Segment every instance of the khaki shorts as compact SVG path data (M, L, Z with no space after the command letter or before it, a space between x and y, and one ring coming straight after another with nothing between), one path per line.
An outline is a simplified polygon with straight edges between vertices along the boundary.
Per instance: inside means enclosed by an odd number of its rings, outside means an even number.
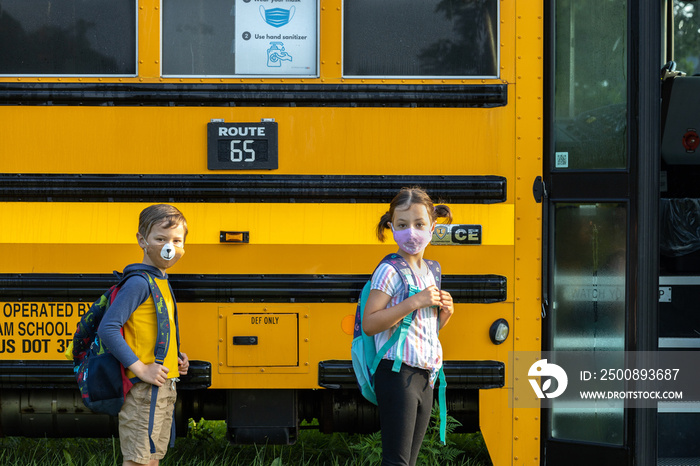
M123 461L131 461L141 464L146 464L151 460L160 460L165 456L169 443L173 418L173 412L177 395L174 379L168 379L163 386L159 387L154 419L152 438L157 451L151 455L148 431L152 385L141 382L134 385L129 392L119 414L119 435Z

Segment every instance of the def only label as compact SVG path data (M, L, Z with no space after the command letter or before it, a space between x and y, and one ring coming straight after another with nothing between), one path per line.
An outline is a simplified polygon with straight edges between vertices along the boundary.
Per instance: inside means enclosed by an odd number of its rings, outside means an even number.
M272 170L278 168L278 127L276 122L270 121L243 123L226 123L219 121L213 121L207 124L207 165L209 170Z

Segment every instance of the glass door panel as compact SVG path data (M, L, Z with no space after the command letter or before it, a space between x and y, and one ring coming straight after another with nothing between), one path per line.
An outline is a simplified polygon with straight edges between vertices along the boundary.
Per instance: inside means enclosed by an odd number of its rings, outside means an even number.
M627 240L627 207L625 203L555 203L553 209L553 259L551 300L551 351L584 351L598 352L623 351L625 346L626 274ZM552 400L552 407L549 411L552 439L589 442L612 445L623 445L625 424L624 415L624 403L605 403L595 409L575 407L564 396Z

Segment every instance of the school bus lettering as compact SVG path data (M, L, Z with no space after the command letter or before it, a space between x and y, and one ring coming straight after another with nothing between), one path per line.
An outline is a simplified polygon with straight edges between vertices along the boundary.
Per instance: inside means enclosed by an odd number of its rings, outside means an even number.
M0 354L16 354L26 359L38 359L55 358L58 353L60 360L72 340L72 336L75 331L78 319L90 308L90 302L12 302L0 303L4 320L0 325L0 337L10 337L0 339Z
M218 136L243 137L249 136L251 137L256 136L265 137L265 126L256 127L242 126L244 127L231 126L229 127L218 127Z
M55 335L59 336L66 335L72 335L74 330L74 326L69 326L68 322L53 322L50 321L46 322L19 322L18 327L18 336L51 336Z
M478 241L479 237L478 230L474 229L456 229L453 231L454 243L466 243Z
M455 225L452 229L452 240L453 244L466 244L477 245L481 244L481 225Z
M5 303L3 307L3 313L6 318L15 318L19 317L24 318L51 317L72 317L74 312L74 307L73 303ZM82 307L86 306L82 303L78 303Z
M13 322L3 322L3 324L0 328L0 336L8 336L13 335L13 331L14 325L13 327Z
M77 303L77 308L78 312L77 313L78 317L79 317L83 316L90 306L88 303Z
M59 353L63 354L67 350L69 346L72 341L72 338L69 338L65 339L60 339L56 341L58 348L57 346L56 352Z
M50 339L22 339L22 353L47 353Z
M279 318L278 316L272 317L274 316L267 316L263 317L257 316L252 316L251 319L251 324L255 325L260 324L278 324L279 322Z
M1 340L0 341L0 353L14 353L15 351L15 340L13 339L3 339Z

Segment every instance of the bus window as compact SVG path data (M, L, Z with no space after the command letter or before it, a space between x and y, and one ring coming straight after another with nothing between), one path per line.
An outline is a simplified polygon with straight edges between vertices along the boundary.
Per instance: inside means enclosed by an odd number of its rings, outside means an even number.
M685 72L689 75L694 75L700 73L700 57L698 57L698 50L700 50L700 15L697 9L697 2L685 1L676 0L673 5L674 25L674 54L673 59L677 64L677 69Z
M0 75L119 75L130 76L136 75L136 2L132 0L67 0L58 2L47 0L5 0L0 3L0 42L2 49L0 56Z
M495 0L466 1L462 0L345 0L344 5L343 32L343 74L347 77L355 76L402 77L497 77L499 61L499 2Z
M582 2L567 0L560 0L555 3L555 41L556 45L554 72L555 99L554 116L555 130L554 137L555 150L554 169L623 169L627 167L627 8L626 1L606 1Z
M229 0L163 0L162 5L162 75L171 77L230 76L316 76L318 72L318 0L303 0L280 3L243 1L234 3Z

